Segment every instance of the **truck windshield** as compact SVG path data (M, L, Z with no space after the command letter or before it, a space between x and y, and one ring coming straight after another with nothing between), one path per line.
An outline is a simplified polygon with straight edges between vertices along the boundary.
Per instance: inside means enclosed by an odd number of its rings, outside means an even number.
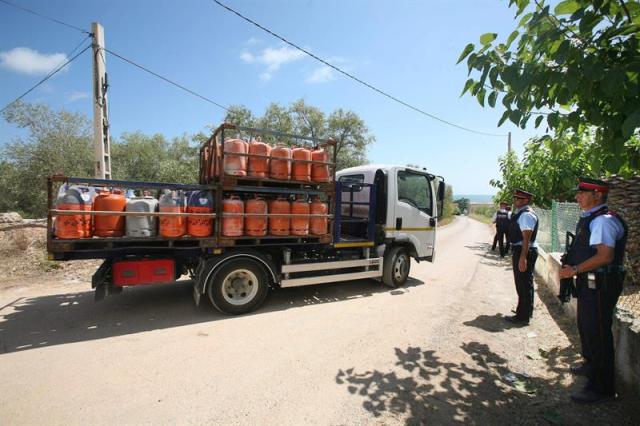
M409 204L430 215L432 215L432 204L430 187L430 183L427 176L409 171L398 171L398 182L397 186L398 190L398 200Z

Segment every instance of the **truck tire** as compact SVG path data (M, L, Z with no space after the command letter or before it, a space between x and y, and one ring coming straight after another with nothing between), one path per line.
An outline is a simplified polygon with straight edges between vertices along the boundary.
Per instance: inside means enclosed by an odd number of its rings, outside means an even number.
M207 284L208 297L215 308L224 313L234 315L244 314L253 311L263 303L268 293L268 275L260 263L255 260L247 258L237 258L224 263L212 276Z
M389 287L394 288L400 287L404 285L409 277L410 267L410 258L405 248L397 246L392 248L384 255L383 266L383 283Z

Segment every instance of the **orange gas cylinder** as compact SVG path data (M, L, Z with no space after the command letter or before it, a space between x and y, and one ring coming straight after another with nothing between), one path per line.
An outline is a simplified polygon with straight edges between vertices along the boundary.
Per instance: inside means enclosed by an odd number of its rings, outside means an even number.
M233 195L223 200L222 236L243 236L244 203L238 196ZM235 215L225 216L223 213L232 213Z
M247 176L247 157L243 155L233 155L236 154L248 154L248 144L244 141L240 139L227 139L224 143L224 172L226 175L241 176Z
M324 235L328 233L328 219L325 217L310 217L310 233L313 235ZM320 200L318 197L314 197L311 203L311 215L326 215L328 212L328 205Z
M299 236L305 236L309 234L309 223L310 205L308 201L303 198L299 198L292 203L291 208L291 214L298 215L300 216L293 216L291 220L291 234Z
M249 157L248 162L248 176L262 178L268 177L269 169L269 158L255 157ZM248 151L250 155L259 155L269 157L271 150L271 146L263 142L252 140L249 146Z
M164 237L174 238L184 236L187 231L187 216L160 216L159 234ZM186 209L184 195L182 191L174 191L166 190L160 198L159 203L159 211L162 213L185 213Z
M311 161L311 150L301 147L292 149L292 156L293 160L292 165L292 180L305 181L310 181L311 167L311 163L303 162L304 161ZM298 160L304 160L302 161L296 161Z
M94 218L94 235L101 237L120 237L124 235L125 231L125 216L102 216L96 215ZM111 191L105 190L100 191L94 201L93 206L93 210L98 211L106 211L123 212L126 208L126 198L121 190L115 189Z
M329 182L330 180L329 169L328 165L322 164L312 164L311 171L311 180L315 182ZM328 162L328 155L326 151L322 148L318 148L311 152L312 161L317 161Z
M91 215L85 215L71 214L69 215L60 215L56 218L55 227L55 237L62 239L70 239L91 238ZM83 187L70 187L61 192L56 201L56 209L61 210L72 210L91 211L92 207L91 197L89 193L83 190Z
M280 197L277 199L269 201L269 234L277 236L285 236L290 234L290 216L271 216L278 214L291 214L291 209L290 202L284 198Z
M244 224L245 230L245 234L251 236L265 236L267 233L267 215L268 210L266 201L256 195L256 198L252 199L246 201L245 212L247 214L261 214L266 216L245 216L245 220Z
M291 149L283 145L279 145L271 150L270 158L270 177L274 179L289 180L291 173ZM280 158L287 159L282 161Z
M210 191L195 191L188 197L187 208L187 213L213 213L213 198ZM207 237L212 234L213 226L213 219L200 216L188 216L187 221L187 232L190 236L197 237Z

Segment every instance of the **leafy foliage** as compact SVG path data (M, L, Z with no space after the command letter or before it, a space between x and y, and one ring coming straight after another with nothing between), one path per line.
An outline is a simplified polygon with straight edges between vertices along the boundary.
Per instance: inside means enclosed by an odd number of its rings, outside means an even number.
M508 120L524 129L533 118L535 127L543 125L561 135L570 130L579 134L591 128L595 129L593 154L600 156L602 172L629 174L640 169L640 154L635 143L627 143L640 125L640 83L637 78L640 71L640 3L636 0L563 0L553 8L546 0L509 0L509 7L515 7L519 26L504 40L498 43L496 33L488 33L480 36L480 45L469 44L462 50L458 63L466 59L470 77L464 85L463 94L467 92L476 97L480 104L505 109L498 125Z
M250 127L259 127L284 133L320 138L332 138L336 141L337 163L337 170L367 163L366 152L367 146L375 141L375 137L371 135L368 128L362 119L355 112L338 109L327 116L318 108L307 104L302 98L292 103L288 108L275 103L270 104L262 117L255 117L252 112L243 106L231 106L224 121L238 125ZM280 137L277 142L283 142L290 145L293 141ZM272 143L277 141L275 137L265 137L264 139Z

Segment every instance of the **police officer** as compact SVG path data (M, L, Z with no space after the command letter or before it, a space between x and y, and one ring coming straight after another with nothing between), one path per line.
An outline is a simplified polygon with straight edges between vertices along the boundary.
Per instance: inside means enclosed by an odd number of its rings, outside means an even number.
M513 196L515 210L512 215L508 232L512 250L512 261L515 284L518 297L518 303L515 315L504 318L508 321L521 325L528 325L533 312L534 287L533 282L533 272L538 255L536 239L538 228L538 218L529 204L534 195L521 189L515 189Z
M614 376L614 351L612 329L612 315L622 288L624 279L623 258L628 233L626 223L614 212L609 210L606 204L609 188L607 184L600 180L580 178L577 189L576 199L582 212L576 228L576 237L567 255L567 264L560 271L560 278L568 278L576 276L577 302L577 319L584 361L582 365L572 368L573 373L586 375L588 380L583 390L571 395L572 400L581 403L591 403L615 397ZM589 280L589 272L594 274L595 282Z
M500 202L500 208L495 214L494 212L493 221L496 227L496 233L493 240L492 251L495 251L496 245L497 243L499 246L499 252L501 257L505 257L506 250L504 244L505 237L507 234L511 214L507 210L507 202Z

